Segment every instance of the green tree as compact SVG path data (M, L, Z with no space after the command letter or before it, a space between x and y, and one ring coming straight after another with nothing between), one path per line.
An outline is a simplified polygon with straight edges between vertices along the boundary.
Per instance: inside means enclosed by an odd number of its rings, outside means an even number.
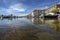
M59 9L55 9L50 12L54 13L59 12Z

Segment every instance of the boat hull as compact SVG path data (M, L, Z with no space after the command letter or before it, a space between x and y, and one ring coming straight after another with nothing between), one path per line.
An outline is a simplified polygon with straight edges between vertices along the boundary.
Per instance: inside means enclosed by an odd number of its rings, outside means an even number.
M58 15L47 15L49 16L44 16L44 18L58 18Z

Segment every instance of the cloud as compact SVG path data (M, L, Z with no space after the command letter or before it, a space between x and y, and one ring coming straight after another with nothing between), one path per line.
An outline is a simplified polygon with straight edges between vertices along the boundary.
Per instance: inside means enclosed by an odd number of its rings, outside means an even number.
M15 4L10 6L7 10L9 12L15 12L13 11L18 12L25 12L26 10L25 6L21 3L22 4Z
M46 6L42 9L46 9L50 7Z
M42 7L40 8L41 10L49 8L48 6L44 6L46 7Z
M16 5L11 5L9 8L9 10L12 10L21 12L25 12L26 9L23 4L14 4Z
M0 10L1 8L0 13L5 14L3 13L8 14L20 15L25 15L25 14L27 7L27 6L21 3L16 4L12 5L7 8L2 8L1 6Z

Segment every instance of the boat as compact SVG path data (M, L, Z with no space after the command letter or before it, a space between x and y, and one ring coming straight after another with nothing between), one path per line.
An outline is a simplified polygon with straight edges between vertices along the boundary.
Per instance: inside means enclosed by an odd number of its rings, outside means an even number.
M45 15L44 18L58 18L58 15Z

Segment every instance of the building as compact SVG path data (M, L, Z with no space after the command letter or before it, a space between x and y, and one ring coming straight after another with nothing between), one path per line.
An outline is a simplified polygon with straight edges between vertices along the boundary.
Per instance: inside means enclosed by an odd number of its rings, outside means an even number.
M45 13L49 13L53 10L55 9L59 9L59 13L60 11L60 2L57 3L51 7L45 10Z
M27 14L27 18L31 18L32 17L31 12L28 16Z
M41 16L42 12L42 10L37 9L36 8L33 12L26 16L29 18L39 18Z
M42 15L42 10L36 9L32 12L31 16L32 14L32 17L40 17L41 13Z

